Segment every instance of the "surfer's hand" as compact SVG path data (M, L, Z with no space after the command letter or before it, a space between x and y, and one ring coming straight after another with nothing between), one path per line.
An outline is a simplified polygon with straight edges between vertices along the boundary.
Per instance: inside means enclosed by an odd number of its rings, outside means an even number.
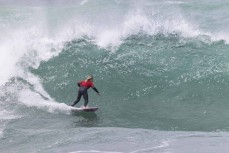
M100 93L96 93L99 95L100 97Z

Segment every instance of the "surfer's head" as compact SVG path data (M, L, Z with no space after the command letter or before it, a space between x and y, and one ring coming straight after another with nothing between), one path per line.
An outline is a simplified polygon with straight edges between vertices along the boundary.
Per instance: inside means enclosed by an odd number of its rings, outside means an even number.
M93 77L94 76L91 75L87 76L86 80L89 81L87 80L93 81Z

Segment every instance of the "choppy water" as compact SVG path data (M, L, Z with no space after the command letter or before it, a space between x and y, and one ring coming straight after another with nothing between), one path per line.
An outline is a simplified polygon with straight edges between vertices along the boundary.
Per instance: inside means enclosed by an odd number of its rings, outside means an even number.
M12 0L8 1L0 0L0 7L0 116L0 144L1 152L19 153L32 152L63 153L95 152L168 153L227 153L228 149L229 105L229 48L229 2L225 0L205 0L200 2L195 0L181 1L163 1L145 0L141 1L133 0L127 1L119 0L105 1L107 0L57 1L18 1ZM77 87L76 82L85 78L89 74L93 74L95 78L95 85L101 93L100 98L91 90L89 91L90 99L89 105L100 107L96 114L78 113L73 115L67 105L72 103L76 99ZM82 101L76 106L82 106Z

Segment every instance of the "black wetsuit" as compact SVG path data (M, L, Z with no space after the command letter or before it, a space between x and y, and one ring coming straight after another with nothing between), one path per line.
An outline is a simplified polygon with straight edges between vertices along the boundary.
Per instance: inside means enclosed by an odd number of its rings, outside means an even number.
M74 106L75 105L80 101L81 97L82 95L84 99L84 106L86 107L88 103L88 92L87 91L90 87L89 88L84 86L81 86L79 82L77 85L79 86L78 95L76 101L70 106ZM99 93L99 92L93 85L92 88L95 92Z

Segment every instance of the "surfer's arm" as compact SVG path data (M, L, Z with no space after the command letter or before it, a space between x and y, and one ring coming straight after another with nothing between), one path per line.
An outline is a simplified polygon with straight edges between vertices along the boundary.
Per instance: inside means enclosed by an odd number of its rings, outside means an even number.
M92 87L93 90L98 94L99 94L99 91L94 87Z
M80 88L80 82L79 82L77 84Z

